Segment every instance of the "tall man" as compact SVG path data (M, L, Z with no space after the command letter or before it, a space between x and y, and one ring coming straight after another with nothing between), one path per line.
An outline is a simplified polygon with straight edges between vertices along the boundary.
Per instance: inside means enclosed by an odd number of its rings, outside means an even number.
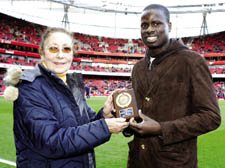
M129 144L130 152L129 150L128 168L198 168L197 155L197 136L208 132L215 129L220 125L221 119L218 104L216 97L210 72L205 60L198 54L190 50L179 41L181 40L169 39L169 33L171 29L170 16L168 9L162 5L154 4L146 7L142 13L141 22L141 34L143 42L148 48L145 57L134 66L132 74L132 83L135 93L137 101L137 105L140 110L139 114L143 121L136 123L133 117L130 121L130 127L134 133L134 139Z

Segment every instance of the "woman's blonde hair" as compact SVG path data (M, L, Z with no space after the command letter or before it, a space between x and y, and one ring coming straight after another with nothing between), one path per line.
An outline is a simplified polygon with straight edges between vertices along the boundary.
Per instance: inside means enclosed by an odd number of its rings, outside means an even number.
M45 32L42 36L42 38L39 49L39 52L43 52L44 50L45 42L48 37L53 33L57 32L61 32L66 34L70 36L72 40L72 44L74 40L73 39L73 33L70 32L63 28L51 27L53 28L47 28ZM74 49L74 44L73 47L72 49Z

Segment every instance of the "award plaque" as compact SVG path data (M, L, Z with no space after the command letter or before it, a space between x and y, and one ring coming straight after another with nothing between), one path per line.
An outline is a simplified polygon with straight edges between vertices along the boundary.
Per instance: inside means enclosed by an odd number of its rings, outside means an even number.
M125 90L118 92L114 93L113 96L113 101L114 107L116 111L116 117L119 118L123 118L130 119L132 117L136 117L138 116L137 111L137 109L135 97L132 89L128 89L130 90Z

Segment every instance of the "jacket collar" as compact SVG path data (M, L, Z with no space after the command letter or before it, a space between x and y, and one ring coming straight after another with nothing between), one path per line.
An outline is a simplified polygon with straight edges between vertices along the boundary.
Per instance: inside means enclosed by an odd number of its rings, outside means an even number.
M37 77L42 76L44 75L42 74L45 74L49 76L56 77L57 77L57 75L51 71L45 68L42 64L40 64L36 65L33 69L30 69L23 71L23 73L20 79L23 80L30 81L28 82L33 82Z
M170 43L168 48L164 51L163 51L160 53L156 55L152 56L150 53L150 49L148 48L146 52L145 59L146 63L147 61L148 66L149 64L156 65L163 61L165 58L171 55L175 52L180 50L181 49L189 49L178 39L170 39ZM150 62L151 58L155 58L154 61Z
M23 80L25 80L31 82L37 77L42 75L39 67L38 66L37 64L33 69L24 70L22 75L20 79Z

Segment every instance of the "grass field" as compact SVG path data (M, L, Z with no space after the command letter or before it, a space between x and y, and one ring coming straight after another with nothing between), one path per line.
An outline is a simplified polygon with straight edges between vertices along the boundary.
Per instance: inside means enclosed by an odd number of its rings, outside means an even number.
M225 117L225 101L219 101L220 106L222 118L222 123L220 127L216 130L207 134L203 135L198 138L198 152L199 168L225 168L225 121L224 123ZM111 137L110 141L95 149L96 155L97 168L125 168L127 160L128 152L127 142L131 141L132 138L125 138L120 134L116 134ZM0 96L0 158L8 160L15 162L16 158L15 151L12 125L13 127L12 103L7 102ZM88 103L93 109L98 110L104 102L105 98L95 97L97 98L92 98L88 100ZM0 163L0 168L13 168L13 166L5 165L7 164Z

